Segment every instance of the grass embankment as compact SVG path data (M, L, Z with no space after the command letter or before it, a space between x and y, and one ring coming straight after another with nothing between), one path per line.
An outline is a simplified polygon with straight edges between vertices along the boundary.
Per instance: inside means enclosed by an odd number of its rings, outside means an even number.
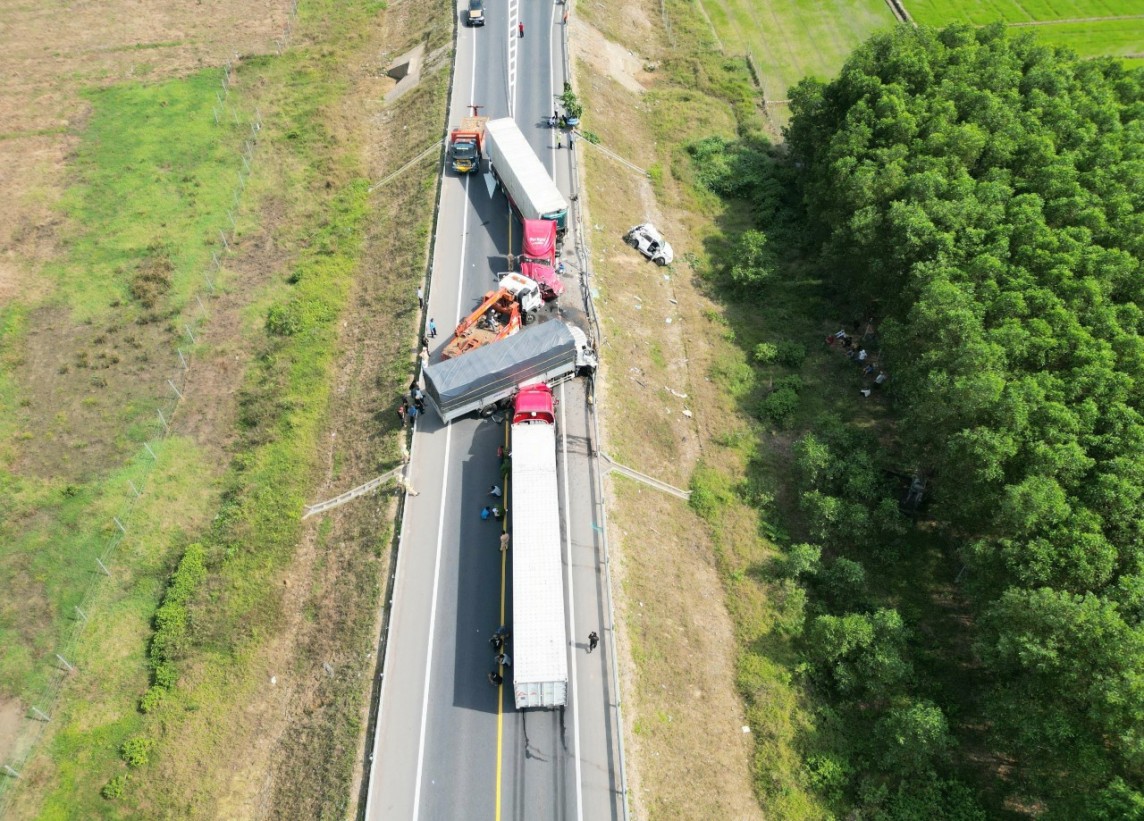
M394 253L380 266L377 243L367 236L374 215L365 177L365 115L348 94L368 74L361 55L378 51L383 4L303 4L296 31L304 46L242 63L230 100L244 113L259 109L265 125L238 218L238 231L190 371L188 396L177 418L190 435L167 440L119 553L121 564L88 615L101 629L88 631L72 659L82 672L66 685L49 743L28 765L13 807L16 815L128 816L241 816L262 808L293 817L345 814L370 674L371 629L383 565L386 505L374 505L369 528L350 518L340 534L357 538L334 544L328 525L315 532L307 576L292 576L302 504L310 499L324 435L335 377L348 359L371 386L396 387L411 327L381 333L367 364L357 352L342 354L340 335L359 312L346 309L367 257L383 271L373 276L393 293L407 291L421 270L432 200L431 167L389 192L396 205L381 215L391 233L414 238L382 246ZM161 85L120 87L94 96L92 125L81 152L88 165L69 201L75 228L56 303L7 312L5 350L29 350L37 310L60 323L61 303L83 328L127 327L143 362L162 353L177 363L174 341L220 228L228 226L244 128L216 127L212 115L219 71ZM9 576L36 579L25 567L57 529L106 534L109 505L97 505L99 493L116 500L124 474L91 473L87 485L33 479L12 469L6 482L21 490L28 539ZM137 710L149 682L147 658L150 624L177 558L194 538L204 548L202 581L167 601L160 624L174 641L154 646L156 669L146 717ZM429 143L439 133L445 79L439 70L403 104L428 110L401 120ZM294 724L330 743L293 749L288 776L275 769L272 753L291 711ZM3 389L18 407L35 407L18 361ZM362 448L366 472L397 456L392 438ZM70 569L56 564L28 594L45 598ZM338 618L319 641L311 628L330 599L337 600ZM73 435L116 441L114 429L72 425ZM41 607L61 619L68 617L71 599L59 593ZM36 635L21 657L32 658L52 642ZM81 274L103 264L105 291ZM13 468L27 462L26 450L8 446ZM411 36L389 30L386 48ZM25 688L38 682L12 663ZM447 42L448 23L429 39ZM155 312L158 321L125 325Z
M796 0L792 2L753 3L742 0L702 0L702 7L706 12L724 53L734 59L750 53L757 70L765 98L771 101L786 100L788 88L805 76L828 78L835 74L852 49L873 32L893 25L895 21L885 0ZM780 121L786 121L785 106L771 106L771 112Z
M722 234L733 235L753 226L754 213L745 207L728 208L701 186L685 146L713 135L727 139L756 134L763 126L745 61L717 53L709 25L684 4L667 2L669 33L658 32L659 8L649 3L642 19L594 5L580 5L581 16L608 37L637 52L655 71L639 78L650 90L638 96L586 67L578 76L586 105L585 127L599 135L603 144L649 171L650 184L620 172L610 159L585 148L590 221L604 230L592 232L605 344L607 449L621 462L693 490L692 510L619 480L612 521L620 535L622 601L621 614L635 668L628 710L635 762L635 798L652 818L748 817L761 811L767 817L817 819L829 814L802 766L813 718L793 674L799 660L791 642L801 626L803 595L768 572L780 534L758 512L770 495L758 443L764 428L755 413L770 376L750 359L754 344L786 331L792 306L775 306L761 319L756 306L735 308L716 275L730 256ZM666 272L644 264L618 241L623 229L648 216L660 222L676 251L676 263ZM824 58L822 73L833 73L846 53L840 46L833 58ZM809 41L821 33L807 30L801 37Z

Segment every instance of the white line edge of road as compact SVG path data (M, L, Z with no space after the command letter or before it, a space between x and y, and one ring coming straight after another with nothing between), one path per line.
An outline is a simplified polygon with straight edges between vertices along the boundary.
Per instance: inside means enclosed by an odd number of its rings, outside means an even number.
M418 746L412 821L418 821L420 810L420 802L427 727L428 709L438 596L441 556L443 544L443 522L445 514L452 426L446 424L446 443L443 463L445 467L442 477L437 539L425 673L421 722ZM463 181L465 206L463 212L461 239L458 264L457 299L455 315L459 321L461 309L469 217L470 210L468 194L470 175L466 175ZM469 96L471 102L475 91L477 40L473 38L472 60L470 70L471 82Z
M573 754L575 773L576 815L577 821L583 821L583 792L578 700L578 689L576 657L576 625L572 577L574 569L571 540L571 520L568 516L565 529L567 572L567 589L570 639L569 643L571 663L570 678L572 692ZM561 444L563 460L564 500L563 510L568 513L570 505L570 491L568 481L568 460L564 395L564 386L562 382L560 386L561 414ZM551 23L549 27L549 86L552 93L556 92L556 70L553 64L556 58L555 41L555 28L558 10L553 6ZM556 180L556 150L554 146L549 152L552 160L552 179ZM559 45L563 47L562 38Z
M566 515L565 534L565 548L567 567L567 584L569 629L570 637L569 644L570 668L569 682L572 690L573 754L575 773L576 817L578 821L583 821L583 795L580 747L577 668L576 661L576 651L575 612L572 579L574 567L572 559L571 520ZM564 384L559 385L560 399L561 448L563 460L564 510L567 515L570 507L570 493L568 481L568 455L566 429L565 397Z

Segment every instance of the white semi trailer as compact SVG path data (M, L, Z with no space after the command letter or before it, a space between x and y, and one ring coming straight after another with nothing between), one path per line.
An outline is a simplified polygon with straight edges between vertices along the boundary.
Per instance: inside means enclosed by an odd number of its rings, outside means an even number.
M511 206L521 219L543 219L552 221L556 224L558 236L563 238L567 225L568 203L512 118L502 118L489 121L485 128L486 149L494 175L507 196Z
M563 567L561 550L554 403L552 389L544 383L523 387L516 396L510 436L511 472L509 520L511 526L513 603L512 635L514 662L512 673L516 709L563 707L567 703L568 671L568 646L564 607Z

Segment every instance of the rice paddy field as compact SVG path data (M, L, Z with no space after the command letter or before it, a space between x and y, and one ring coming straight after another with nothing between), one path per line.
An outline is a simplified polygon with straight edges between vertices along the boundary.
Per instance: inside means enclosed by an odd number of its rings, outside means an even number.
M917 23L940 26L959 21L981 26L1001 19L1014 30L1030 29L1046 42L1067 47L1084 57L1109 56L1123 58L1129 65L1144 66L1144 2L1140 0L904 0L905 6Z

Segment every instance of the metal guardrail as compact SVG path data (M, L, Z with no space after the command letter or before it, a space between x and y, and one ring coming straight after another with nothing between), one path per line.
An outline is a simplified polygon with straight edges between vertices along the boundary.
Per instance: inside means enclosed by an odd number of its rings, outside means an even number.
M685 491L628 467L615 462L610 456L601 452L598 456L609 465L603 472L605 474L615 472L641 482L661 491L677 497L686 501L690 499L691 491Z
M368 493L383 485L391 479L399 479L406 465L401 465L338 496L325 501L305 506L305 512L302 517L303 520L320 513L330 510Z

